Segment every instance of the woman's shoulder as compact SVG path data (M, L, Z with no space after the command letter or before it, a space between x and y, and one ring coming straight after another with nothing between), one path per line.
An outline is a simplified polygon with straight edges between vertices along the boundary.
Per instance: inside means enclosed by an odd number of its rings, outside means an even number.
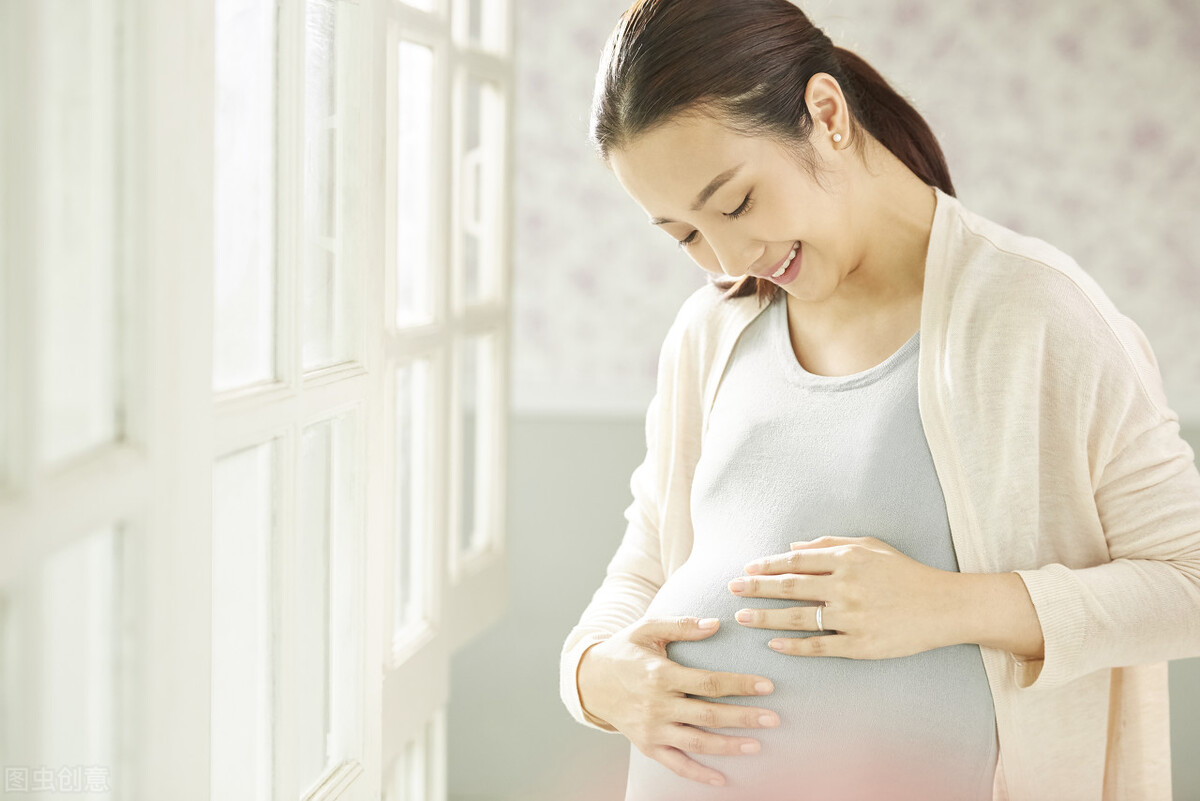
M704 375L729 352L733 343L749 323L770 304L760 302L754 295L732 298L710 281L690 293L683 301L665 337L662 348L660 368L669 365L672 370L684 369Z
M1060 370L1059 378L1093 386L1100 382L1124 381L1135 387L1160 410L1167 409L1157 362L1148 338L1135 321L1123 314L1098 282L1073 257L1044 239L1019 233L964 208L957 215L957 231L951 233L945 278L954 309L946 314L948 339L975 342L972 358L991 354L1001 361L1014 361L1049 351L1050 363L1071 369Z
M683 301L671 326L672 335L701 347L706 343L714 343L728 336L735 336L769 304L760 302L754 295L739 297L730 297L714 283L709 281L692 292Z
M962 207L957 219L959 230L953 242L961 249L956 261L968 268L962 271L960 281L985 285L991 291L1032 300L1025 292L1040 287L1048 290L1052 285L1065 283L1075 285L1078 300L1092 300L1097 296L1105 296L1103 290L1072 256L1044 239L1015 231L997 222Z
M1087 328L1102 336L1106 330L1115 333L1129 321L1093 276L1065 251L1041 238L1017 232L993 220L960 206L948 244L947 279L953 286L952 295L957 299L971 299L980 304L980 311L991 311L988 316L1018 323L1023 320L1039 326L1062 326L1077 333Z
M747 324L770 304L759 300L754 294L734 298L710 280L690 294L682 304L676 318L677 323L702 336L718 335L730 328L738 328Z

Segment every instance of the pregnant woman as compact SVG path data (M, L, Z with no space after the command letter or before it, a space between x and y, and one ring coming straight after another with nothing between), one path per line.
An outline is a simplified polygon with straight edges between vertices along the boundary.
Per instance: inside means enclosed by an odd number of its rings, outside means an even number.
M598 153L633 199L713 280L686 300L662 344L656 390L646 416L646 459L633 473L625 534L602 583L563 646L561 698L578 722L631 741L626 801L920 799L924 801L1140 801L1171 798L1166 660L1200 655L1200 472L1164 394L1157 363L1144 334L1069 255L972 213L957 201L942 152L924 119L863 60L834 44L789 0L649 0L626 10L604 50L590 128Z

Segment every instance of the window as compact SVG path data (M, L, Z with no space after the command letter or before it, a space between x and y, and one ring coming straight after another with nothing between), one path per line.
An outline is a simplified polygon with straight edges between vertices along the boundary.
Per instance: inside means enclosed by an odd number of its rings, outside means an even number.
M491 599L504 592L503 488L509 323L509 136L512 75L508 5L484 0L215 0L210 17L170 3L48 1L0 5L0 101L6 122L0 141L0 377L0 704L0 765L28 769L28 787L66 792L78 785L104 798L171 797L180 786L207 787L213 799L443 798L448 654L503 613Z
M512 79L510 3L505 0L387 0L385 87L387 187L386 296L390 311L384 346L394 427L395 504L388 549L389 619L384 621L384 720L395 728L383 738L386 799L440 798L425 760L431 753L444 754L442 742L424 729L448 700L447 663L416 657L449 636L448 652L501 614L493 599L504 585L503 486L508 359L510 212L507 201L511 170L510 146ZM441 688L422 696L412 693L415 687Z
M390 765L384 778L382 795L383 801L422 801L446 798L446 716L444 707L438 709L424 725L416 736L404 743L400 754Z
M382 398L363 347L361 322L381 314L376 298L361 291L373 267L359 257L372 230L357 228L357 243L346 230L351 181L362 180L370 162L346 143L370 138L361 65L352 55L369 33L362 4L348 0L265 3L260 0L219 0L216 27L213 344L213 422L212 569L211 794L213 798L298 798L315 792L330 793L354 786L371 757L365 752L364 688L374 676L359 645L367 630L363 575L367 573L366 476L372 471L364 424Z

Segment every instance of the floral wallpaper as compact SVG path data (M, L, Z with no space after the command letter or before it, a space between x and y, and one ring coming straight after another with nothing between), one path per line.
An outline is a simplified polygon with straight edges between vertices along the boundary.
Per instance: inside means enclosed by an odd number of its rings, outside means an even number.
M1169 400L1186 427L1200 425L1200 118L1200 4L1193 0L1066 0L1059 2L972 0L818 0L798 3L835 42L862 55L922 112L941 142L962 204L1017 231L1044 239L1070 254L1146 333L1158 358ZM586 140L589 107L600 49L627 2L623 0L517 0L515 244L513 410L516 414L642 415L653 392L658 347L685 296L704 283L704 274L664 234L646 224L645 216L593 154Z

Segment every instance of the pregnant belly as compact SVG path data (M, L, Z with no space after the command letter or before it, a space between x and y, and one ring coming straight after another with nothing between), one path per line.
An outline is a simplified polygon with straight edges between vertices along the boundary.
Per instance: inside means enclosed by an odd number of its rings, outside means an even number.
M723 772L728 782L725 788L709 787L680 777L632 747L627 801L664 801L675 798L739 798L737 791L760 799L949 799L969 801L990 799L996 754L994 712L978 646L971 644L955 645L896 659L871 660L783 655L766 645L775 637L838 636L746 627L733 616L741 608L787 608L812 604L803 601L738 597L728 591L728 581L744 574L745 563L768 554L717 549L696 553L666 581L648 607L647 615L715 617L721 621L718 631L703 640L669 642L666 655L683 667L766 676L772 680L776 690L769 696L726 696L708 701L773 709L782 721L775 729L712 728L718 734L754 737L762 743L762 751L752 755L687 754L694 760Z

